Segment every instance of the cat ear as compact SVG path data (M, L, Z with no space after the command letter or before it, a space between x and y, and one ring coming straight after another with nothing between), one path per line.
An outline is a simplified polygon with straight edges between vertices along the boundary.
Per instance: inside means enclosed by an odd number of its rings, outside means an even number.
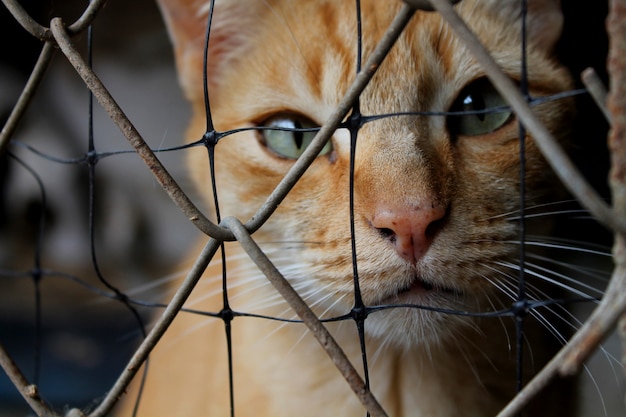
M527 0L527 30L528 42L535 47L543 50L548 53L552 52L561 35L563 24L563 16L560 0ZM478 3L482 2L501 20L519 28L521 18L522 6L522 0L477 0ZM459 4L463 7L464 3L463 1Z
M157 0L174 46L176 62L180 82L188 99L193 101L203 98L203 60L206 30L210 8L210 0ZM213 15L207 61L208 85L216 85L223 69L228 61L240 54L250 36L249 29L252 28L255 14L253 2L239 0L235 1L217 1Z
M560 0L528 0L527 5L527 31L530 43L531 43L551 53L560 38L562 32L564 21Z

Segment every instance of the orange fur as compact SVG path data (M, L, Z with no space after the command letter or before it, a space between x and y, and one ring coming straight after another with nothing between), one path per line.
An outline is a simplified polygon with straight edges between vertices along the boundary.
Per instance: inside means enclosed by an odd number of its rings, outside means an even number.
M355 168L355 223L359 273L364 302L369 305L402 301L456 310L485 311L507 307L512 302L493 284L504 279L497 261L515 259L517 246L503 243L517 238L516 224L502 216L518 209L519 174L518 131L514 121L485 135L450 137L443 117L391 117L365 124L359 132ZM217 2L209 52L209 79L213 115L218 131L254 126L280 111L303 115L320 125L326 120L356 75L356 19L353 1L241 0ZM371 314L365 323L373 392L391 416L494 416L515 393L514 323L512 319L475 319L411 309L395 309ZM333 153L319 157L269 221L254 237L315 310L327 318L348 313L354 304L349 224L348 177L349 141L345 131L333 136ZM303 325L237 317L233 322L235 408L237 416L363 416L365 412L333 365ZM418 12L360 99L364 115L414 111L447 111L465 86L484 75L481 68L436 13ZM139 416L229 416L224 326L220 320L181 313L154 352ZM268 150L253 131L227 136L215 148L221 215L249 219L294 162ZM202 93L202 48L207 7L204 1L159 0L174 42L182 84L195 112L187 135L190 141L202 137L205 127ZM511 78L520 79L519 1L464 0L457 8ZM550 57L561 28L558 1L531 0L529 70L531 92L549 94L571 88L568 74ZM233 309L292 318L292 313L234 242L227 246L229 281ZM420 210L427 206L440 210L424 254L411 266L373 224L395 206ZM390 1L362 0L364 57L368 56L401 5ZM529 137L527 151L529 205L553 196L551 173ZM222 308L220 264L209 268L189 302L189 307L216 312ZM529 319L526 329L534 361L526 360L526 379L554 353L555 345L538 324ZM211 205L208 163L205 149L194 149L188 163L193 177L202 194ZM327 325L355 364L360 364L360 350L353 322ZM537 114L556 134L570 110L568 101L543 104ZM558 390L529 416L566 415ZM398 293L419 275L436 289L406 295ZM437 289L453 289L461 295Z

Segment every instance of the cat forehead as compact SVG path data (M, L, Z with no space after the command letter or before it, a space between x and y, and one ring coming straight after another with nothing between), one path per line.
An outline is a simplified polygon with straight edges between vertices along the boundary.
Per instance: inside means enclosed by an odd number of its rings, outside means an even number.
M357 33L354 6L346 7L344 2L335 2L323 12L318 6L302 13L306 15L305 24L298 24L295 19L282 13L268 17L268 29L260 30L261 35L255 38L255 45L239 61L248 83L244 95L255 94L256 100L247 100L245 105L254 113L255 105L260 110L268 108L280 109L288 98L292 110L309 114L313 106L318 105L322 108L337 104L357 74ZM444 110L460 89L473 79L482 75L482 70L437 15L430 13L418 15L385 60L362 97L365 112L426 110L436 108ZM363 14L362 50L363 60L370 54L393 18L393 12L378 14L374 10L364 9ZM240 76L234 75L232 84L242 85ZM325 120L328 114L319 114L320 121ZM282 26L277 29L277 22L282 22Z
M319 122L326 120L332 107L339 102L356 76L358 47L357 12L354 1L240 0L246 4L257 6L253 20L240 22L235 32L233 16L242 18L241 2L224 2L225 8L216 8L213 17L215 24L227 20L229 27L217 26L216 39L229 39L229 43L220 45L222 53L214 60L221 68L216 71L226 77L217 77L214 94L231 109L235 109L248 120L260 120L269 114L284 111L300 112ZM362 98L363 110L369 114L402 111L446 111L465 86L484 75L482 68L439 14L432 12L417 12L384 61ZM502 0L508 7L497 8L497 2L482 0L464 0L457 9L494 57L497 63L514 79L520 76L521 58L519 14L511 11L513 3L519 5L519 1ZM402 6L402 2L361 1L361 33L362 61L366 61ZM528 59L531 75L536 72L538 81L550 72L548 54L533 45Z
M188 98L195 102L204 101L198 85L202 85L202 73L207 16L210 9L212 17L207 63L209 88L216 97L225 89L233 91L244 85L252 88L251 95L258 94L254 86L269 82L277 89L274 95L283 94L280 86L298 87L306 91L307 96L320 98L327 104L337 103L335 94L343 94L356 73L358 44L362 46L362 58L364 63L403 5L401 1L362 0L358 3L351 0L217 0L213 10L208 0L158 0L174 44L181 82ZM400 42L393 47L380 71L388 77L377 81L389 81L396 77L395 87L409 89L402 82L426 80L420 84L420 95L428 98L428 91L457 90L469 81L482 75L464 47L436 12L417 11L401 36ZM458 12L500 64L505 68L514 68L508 73L514 78L519 75L521 19L521 2L517 0L464 0L456 6ZM560 0L527 0L528 63L530 67L541 61L548 62L562 27ZM358 27L362 28L360 37Z

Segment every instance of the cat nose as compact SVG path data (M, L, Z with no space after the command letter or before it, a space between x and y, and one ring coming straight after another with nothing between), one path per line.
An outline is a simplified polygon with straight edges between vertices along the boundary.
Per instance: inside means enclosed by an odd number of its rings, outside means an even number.
M387 239L395 248L399 255L410 263L415 264L428 250L441 223L446 214L446 209L440 205L429 204L413 208L405 208L379 207L372 218L371 224L383 238Z

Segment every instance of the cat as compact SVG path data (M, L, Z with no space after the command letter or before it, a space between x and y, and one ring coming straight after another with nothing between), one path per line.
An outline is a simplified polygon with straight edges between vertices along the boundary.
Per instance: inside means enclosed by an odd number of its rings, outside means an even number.
M506 109L495 113L454 116L402 115L366 120L358 130L354 172L354 222L359 283L365 306L411 304L437 309L484 312L508 309L516 301L519 269L520 146L517 118ZM219 132L242 128L313 128L323 125L357 74L357 11L353 0L222 0L214 7L208 54L208 87L213 120ZM371 390L390 416L494 416L516 393L515 319L464 316L404 307L369 313L364 326ZM350 226L349 175L350 134L339 128L296 186L254 238L318 316L328 318L348 314L355 304ZM367 413L305 325L237 316L232 323L234 410L236 416L362 416ZM418 10L360 98L360 111L366 116L405 112L437 112L475 110L506 105L462 43L437 13ZM138 416L230 416L229 381L224 323L218 319L181 312L153 353ZM215 168L220 215L248 220L259 208L316 133L253 129L223 137L215 147ZM203 88L203 53L209 0L159 0L174 46L180 81L194 113L186 138L196 142L207 130ZM532 97L547 96L572 89L572 78L553 54L564 20L559 0L528 0L527 25L528 88ZM455 8L514 81L522 83L521 0L463 0ZM291 319L298 318L234 241L225 247L230 303L233 310ZM525 139L525 204L532 208L561 199L558 184L530 136ZM525 319L525 353L523 381L528 381L562 344L541 321L542 310ZM403 3L390 1L361 0L363 58L367 58ZM186 305L190 308L218 313L222 308L222 264L215 257ZM534 417L572 414L572 381L558 381L525 411ZM560 141L567 144L567 122L574 113L572 100L549 100L536 106L537 115ZM188 161L192 179L209 206L213 204L207 149L192 148ZM358 369L362 359L356 324L350 320L325 324ZM528 281L530 297L544 298L555 293L550 285ZM528 221L527 234L549 230L548 221ZM131 394L119 414L129 415L134 402Z

